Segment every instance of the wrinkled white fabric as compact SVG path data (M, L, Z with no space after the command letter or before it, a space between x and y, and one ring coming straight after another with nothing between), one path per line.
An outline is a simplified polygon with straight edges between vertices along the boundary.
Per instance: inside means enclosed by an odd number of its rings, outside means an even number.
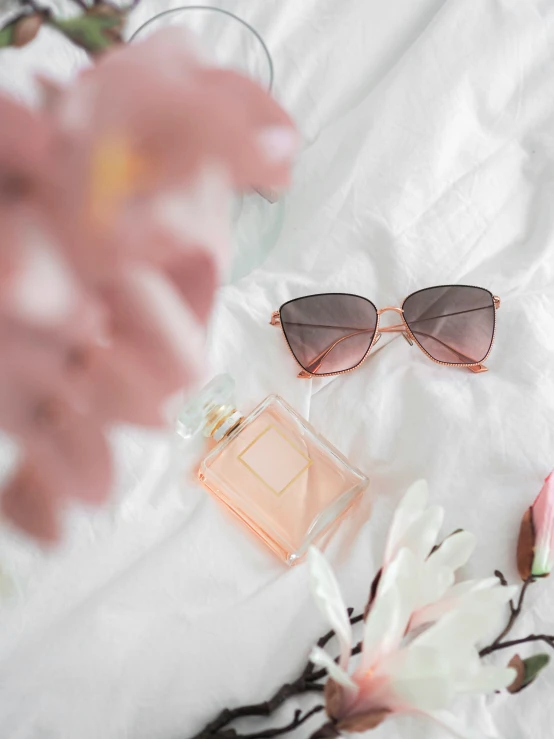
M275 94L293 112L306 139L292 189L278 206L247 203L237 231L239 257L233 281L220 291L210 334L212 371L230 371L236 378L241 406L248 411L269 393L280 393L371 478L371 494L326 547L348 603L361 608L382 554L393 507L411 481L426 477L433 501L446 507L445 532L460 527L475 532L479 544L463 576L486 577L499 567L515 582L515 546L521 517L554 464L554 192L554 7L549 0L419 0L350 0L275 0L257 3L230 0L221 4L250 21L263 35L275 58ZM246 533L205 492L183 478L160 436L125 428L113 435L119 466L116 500L108 513L76 511L69 520L66 544L49 555L24 545L3 529L0 547L0 735L8 739L148 739L190 736L225 706L263 700L301 668L323 624L309 595L307 567L285 568ZM327 289L368 295L378 306L395 305L416 288L455 282L485 286L501 297L496 339L486 375L438 366L401 340L394 340L352 374L325 381L301 381L281 333L267 324L271 313L289 298ZM509 739L550 739L554 722L554 667L522 694L460 699L453 712L479 735ZM47 31L28 49L0 53L0 85L21 97L30 98L29 71L41 69L68 76L84 57ZM513 636L554 631L554 581L534 585ZM451 734L420 717L387 720L371 735L377 739L443 739ZM287 721L294 707L312 705L305 697L280 712L275 721ZM0 471L10 464L7 441L1 448ZM490 661L503 665L513 653L508 650ZM141 14L161 4L143 0ZM316 718L296 734L308 737Z

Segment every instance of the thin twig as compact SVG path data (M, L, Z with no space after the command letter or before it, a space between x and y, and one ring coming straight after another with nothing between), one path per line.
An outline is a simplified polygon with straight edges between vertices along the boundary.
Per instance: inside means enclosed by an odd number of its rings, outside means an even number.
M380 568L374 578L370 587L370 591L368 601L364 610L363 616L366 620L368 616L374 601L376 597L383 571L383 568Z
M494 575L498 578L500 582L504 587L508 587L508 583L507 580L504 575L500 570L495 570ZM513 599L510 599L509 603L510 609L512 613L514 612L515 608L513 601Z
M529 586L536 581L532 576L523 582L517 605L511 599L509 603L510 609L510 616L504 629L492 643L491 645L480 650L479 655L483 657L496 651L529 642L538 641L544 641L554 649L554 636L546 635L532 635L519 639L507 641L502 640L509 634L522 611L523 606L526 593ZM501 571L496 570L494 574L500 581L503 586L507 586L508 584L506 579Z
M296 710L292 721L288 724L282 727L275 728L249 734L241 735L241 739L269 739L291 731L295 729L311 718L314 715L324 710L324 705L318 705L303 715L301 710ZM239 735L236 735L238 739Z
M545 643L554 649L554 635L538 634L540 635L532 634L523 638L502 642L495 643L483 649L479 652L480 658L493 652L525 643L540 641Z
M522 586L518 602L516 607L511 600L510 603L510 617L506 626L496 639L495 639L491 645L493 647L500 643L513 627L522 610L522 609L527 588L536 581L531 577L525 581ZM502 575L501 580L502 584L504 585L506 581L503 575L498 571L494 572L497 576Z
M494 574L499 580L502 585L506 587L508 586L508 582L503 574L500 570L496 570L495 569Z

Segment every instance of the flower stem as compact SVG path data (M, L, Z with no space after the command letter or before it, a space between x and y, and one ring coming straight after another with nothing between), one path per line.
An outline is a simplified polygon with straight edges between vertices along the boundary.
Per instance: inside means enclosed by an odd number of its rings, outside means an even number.
M481 658L495 651L511 646L529 641L536 641L542 638L547 641L550 637L541 635L537 637L534 635L518 640L503 642L503 639L510 633L522 610L527 589L535 580L532 576L523 582L517 605L510 601L510 616L504 629L492 643L492 644L478 652ZM502 573L498 569L494 573L498 578L503 586L508 586L507 580Z
M554 649L554 635L538 634L532 634L523 638L501 642L496 642L480 651L479 655L482 657L496 651L526 643L541 641L547 644Z
M510 603L510 617L506 626L492 644L491 646L494 646L501 642L504 637L511 631L517 619L521 613L526 592L529 585L535 582L534 578L529 578L523 583L517 605L516 607L511 600ZM503 575L501 581L503 585L507 582L506 581ZM500 575L502 574L497 571Z

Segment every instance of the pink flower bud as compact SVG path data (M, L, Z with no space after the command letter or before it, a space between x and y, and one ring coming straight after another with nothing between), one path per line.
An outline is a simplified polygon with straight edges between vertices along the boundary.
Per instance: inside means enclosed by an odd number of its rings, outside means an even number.
M542 489L531 507L527 510L523 518L520 530L517 555L519 573L524 581L532 577L543 577L549 575L553 565L554 551L554 470L546 479Z

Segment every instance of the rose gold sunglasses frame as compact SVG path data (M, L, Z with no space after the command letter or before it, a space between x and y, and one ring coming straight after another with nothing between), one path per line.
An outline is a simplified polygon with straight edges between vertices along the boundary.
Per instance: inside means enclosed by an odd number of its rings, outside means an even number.
M416 339L405 320L403 308L388 306L377 311L377 317L374 335L370 345L360 362L353 367L335 372L318 374L309 372L302 367L292 351L282 325L280 315L280 309L271 314L270 325L280 327L289 351L297 364L301 367L301 371L296 377L303 379L318 378L343 374L350 372L360 367L368 357L373 347L380 339L383 333L401 333L404 338L411 346L415 345L430 359L437 364L450 367L465 368L473 373L483 373L489 369L483 364L490 354L494 343L496 328L496 314L493 329L493 333L489 350L480 362L460 363L448 363L435 359ZM391 311L398 313L402 319L402 323L387 327L380 327L380 318L383 313ZM495 312L500 308L501 300L498 296L493 296L493 304ZM322 355L327 354L338 342L355 334L348 334L323 351ZM402 306L408 298L415 293L411 293L402 302ZM460 285L460 287L477 287L475 286ZM321 295L338 293L322 293ZM320 354L315 360L321 359ZM354 297L364 297L350 294ZM439 287L449 287L447 286L435 286Z

